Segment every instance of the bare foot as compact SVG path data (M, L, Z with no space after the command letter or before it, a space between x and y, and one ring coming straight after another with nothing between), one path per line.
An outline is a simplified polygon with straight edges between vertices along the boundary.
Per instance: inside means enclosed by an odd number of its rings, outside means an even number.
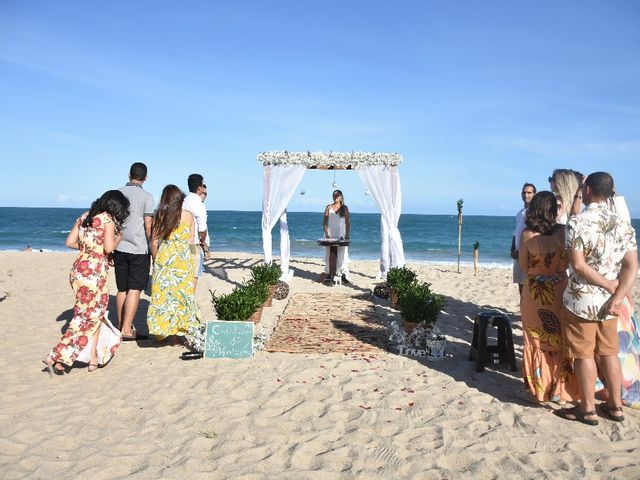
M89 363L88 370L88 372L92 372L98 369L99 368L99 364L97 363Z

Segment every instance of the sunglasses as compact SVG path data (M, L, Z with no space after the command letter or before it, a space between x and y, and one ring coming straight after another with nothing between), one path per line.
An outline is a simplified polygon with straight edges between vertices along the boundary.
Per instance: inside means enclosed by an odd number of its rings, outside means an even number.
M553 180L553 177L551 176L548 177L548 181L550 184Z

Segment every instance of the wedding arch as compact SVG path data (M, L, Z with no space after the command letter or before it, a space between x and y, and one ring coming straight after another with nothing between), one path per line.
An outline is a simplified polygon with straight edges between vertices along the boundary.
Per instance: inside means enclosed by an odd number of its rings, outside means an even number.
M257 159L263 166L262 236L265 263L272 263L272 230L279 219L280 225L280 253L282 278L286 280L292 276L289 270L290 248L286 208L304 175L306 169L347 170L355 170L380 210L381 216L381 253L379 278L385 278L389 268L404 266L405 261L402 241L398 226L401 209L401 192L398 166L402 161L402 156L394 153L377 153L355 152L350 153L322 152L276 152L259 153Z

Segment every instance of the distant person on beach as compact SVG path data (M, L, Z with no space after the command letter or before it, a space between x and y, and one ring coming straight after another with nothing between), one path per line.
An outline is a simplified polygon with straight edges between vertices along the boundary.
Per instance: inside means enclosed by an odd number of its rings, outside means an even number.
M29 245L28 244L24 250L26 252L31 252L33 251L31 246Z
M183 208L190 212L193 216L195 220L197 230L193 240L195 247L194 262L195 266L194 277L194 285L197 286L197 281L204 270L204 259L205 255L209 255L209 248L206 242L208 230L207 223L207 213L206 208L200 196L202 192L207 189L203 176L199 174L191 174L188 178L188 186L189 192L184 200Z
M154 259L153 270L151 303L148 311L147 322L149 332L161 341L170 336L172 345L179 345L191 326L198 324L200 315L195 299L195 285L193 281L195 266L192 253L196 228L193 215L183 207L185 194L175 185L167 185L163 190L156 216L153 223L151 243L151 253Z
M130 214L123 226L122 233L122 240L114 254L115 273L117 289L116 301L119 326L124 340L135 340L141 338L133 326L134 317L138 309L141 292L147 287L149 279L150 263L148 241L151 235L151 228L154 211L154 205L153 196L141 188L147 178L147 168L144 163L136 162L131 165L128 183L119 189L127 198L130 203Z
M120 334L107 319L107 310L109 299L107 284L107 276L109 265L108 255L113 252L121 240L121 228L129 213L129 202L122 192L110 189L92 204L91 209L83 214L75 223L66 240L67 247L80 250L70 273L70 282L76 296L73 318L62 338L43 361L49 374L62 375L76 360L88 363L88 371L92 372L109 361L122 341Z
M332 195L333 203L326 206L323 219L323 227L325 239L337 239L348 240L350 233L350 219L349 210L344 201L343 193L339 190L335 190ZM338 247L338 251L336 265L336 276L341 277L342 282L350 283L348 265L349 263L348 246ZM324 271L321 275L320 281L324 281L330 273L329 262L330 247L325 247L325 258Z
M555 169L549 178L550 190L555 193L561 199L563 210L562 214L559 219L559 223L565 225L571 215L579 212L581 207L581 202L579 202L578 188L580 187L583 177L581 173L577 171L569 169Z
M512 239L511 250L511 257L513 260L513 283L517 283L518 285L520 295L522 294L524 279L524 274L521 269L519 263L519 251L521 235L525 227L525 217L527 208L536 192L536 187L530 183L525 183L522 188L521 193L521 197L523 201L523 208L518 211L516 215L516 225Z
M207 232L205 240L205 245L206 249L204 252L204 260L207 261L211 258L210 249L210 238L208 230L207 231ZM207 186L203 185L204 189L202 191L199 195L203 203L205 202L208 194L207 191ZM205 212L206 210L206 205L205 207Z
M599 405L600 412L608 419L618 422L624 420L621 399L622 376L619 357L618 317L623 309L629 308L627 298L635 282L638 269L637 242L634 230L630 224L607 205L607 201L613 197L615 191L613 178L605 172L597 172L589 175L582 185L582 199L587 209L570 218L566 227L566 244L570 268L569 281L563 297L564 308L562 313L563 341L566 355L575 358L575 368L580 390L580 405L555 412L561 418L577 421L590 425L598 425L595 403L595 386L598 373L602 376L608 392L608 401ZM599 373L595 361L596 354L599 358Z
M520 309L524 342L523 355L523 374L525 386L525 393L532 402L552 401L558 403L563 403L577 400L577 381L573 372L572 360L565 357L562 350L560 317L563 306L563 295L567 282L567 262L564 241L564 226L557 223L557 200L555 194L549 191L542 191L535 194L528 207L525 221L526 227L522 233L519 252L519 263L525 277Z

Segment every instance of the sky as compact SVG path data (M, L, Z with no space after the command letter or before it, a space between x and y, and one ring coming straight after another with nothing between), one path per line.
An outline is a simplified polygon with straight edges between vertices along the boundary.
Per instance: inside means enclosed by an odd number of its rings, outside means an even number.
M208 210L261 210L262 167L255 157L262 151L396 152L404 156L400 171L403 213L456 214L456 201L462 197L467 215L513 215L521 207L520 192L523 182L532 182L541 190L550 188L547 179L555 168L572 168L586 174L596 171L610 171L634 218L640 218L640 1L381 1L373 0L277 1L70 1L0 0L0 206L85 207L105 191L125 184L131 162L146 162L150 171L145 187L158 199L163 187L171 182L185 189L189 173L202 173L208 186ZM307 171L289 206L290 211L321 211L331 199L333 171ZM336 180L352 212L378 211L355 172L337 171Z

